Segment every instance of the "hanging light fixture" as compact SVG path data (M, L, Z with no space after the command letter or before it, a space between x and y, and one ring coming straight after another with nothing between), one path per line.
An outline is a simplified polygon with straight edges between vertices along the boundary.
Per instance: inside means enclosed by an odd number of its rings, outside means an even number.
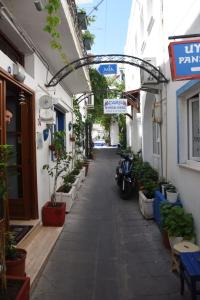
M19 93L19 97L18 100L20 105L22 105L26 104L26 100L25 95L23 90L22 89Z
M35 8L36 6L37 11L42 11L44 8L44 6L40 0L35 0L34 2Z

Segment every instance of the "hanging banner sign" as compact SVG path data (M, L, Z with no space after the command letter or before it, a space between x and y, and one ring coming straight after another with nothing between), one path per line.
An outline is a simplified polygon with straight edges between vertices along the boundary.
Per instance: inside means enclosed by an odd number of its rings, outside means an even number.
M104 114L123 114L127 113L127 99L104 99Z
M191 40L189 41L173 42L169 44L169 52L171 71L172 76L172 80L178 80L195 79L200 78L200 40Z

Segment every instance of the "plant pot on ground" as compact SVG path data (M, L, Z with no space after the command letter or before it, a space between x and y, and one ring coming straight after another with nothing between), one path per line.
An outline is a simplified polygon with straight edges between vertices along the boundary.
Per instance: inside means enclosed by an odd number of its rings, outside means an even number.
M53 144L55 145L56 159L53 166L51 166L47 164L43 166L43 169L47 170L47 171L49 175L50 176L54 178L53 190L51 197L51 201L48 201L42 208L42 221L44 226L63 226L65 219L65 217L66 203L61 202L57 202L56 199L57 182L59 177L63 172L67 172L68 170L71 157L65 150L64 142L66 135L65 131L58 131L54 133Z
M171 245L173 248L175 238L179 238L175 240L178 242L183 239L185 240L192 241L192 243L195 239L195 234L194 223L193 219L192 214L185 212L184 208L180 206L177 206L167 202L165 202L161 204L161 211L163 228L167 231Z
M178 197L178 193L175 186L170 183L166 185L165 188L166 192L166 196L167 200L171 203L175 203L177 201Z
M13 236L9 230L9 216L8 193L8 171L9 167L16 167L10 163L14 154L13 147L12 145L0 145L0 162L1 160L0 169L0 201L2 201L3 214L3 218L0 223L0 264L1 266L0 271L0 275L2 282L2 289L5 293L8 291L7 284L7 279L6 275L8 274L18 276L25 276L25 267L26 251L22 249L15 248L15 242ZM12 176L18 176L17 172L13 172Z
M75 199L76 193L76 191L75 186L72 186L72 183L66 182L66 179L61 187L60 186L56 193L57 201L63 202L66 203L66 212L70 212L72 206Z
M6 236L6 243L5 247L6 257L6 275L13 276L17 276L21 277L25 276L25 262L27 254L26 250L20 248L16 248L14 244L15 244L13 234L9 232L8 232Z
M0 299L3 300L29 300L30 298L30 278L28 277L18 277L8 276L6 277L7 281L7 288L6 290L0 289ZM1 285L3 283L1 282L0 282Z
M154 195L155 191L158 187L157 183L152 181L146 181L143 185L143 190L141 191L139 191L139 204L140 210L143 215L146 219L150 219L153 218L153 209Z

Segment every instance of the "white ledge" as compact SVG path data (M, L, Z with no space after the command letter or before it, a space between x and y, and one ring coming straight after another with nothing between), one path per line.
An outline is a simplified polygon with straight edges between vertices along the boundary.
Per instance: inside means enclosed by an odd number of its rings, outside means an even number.
M195 165L189 164L191 165L187 164L180 164L177 166L184 168L198 172L200 172L200 166L199 165Z

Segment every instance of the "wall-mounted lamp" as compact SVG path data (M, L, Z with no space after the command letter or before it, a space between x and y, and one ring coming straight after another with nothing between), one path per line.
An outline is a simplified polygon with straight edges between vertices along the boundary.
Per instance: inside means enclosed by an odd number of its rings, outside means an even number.
M25 71L23 67L18 63L14 63L16 64L13 64L13 74L14 78L20 82L23 82L25 79Z
M71 131L73 125L71 121L68 123L68 130Z
M42 11L44 8L44 7L40 0L35 0L34 3L35 6L38 11Z

